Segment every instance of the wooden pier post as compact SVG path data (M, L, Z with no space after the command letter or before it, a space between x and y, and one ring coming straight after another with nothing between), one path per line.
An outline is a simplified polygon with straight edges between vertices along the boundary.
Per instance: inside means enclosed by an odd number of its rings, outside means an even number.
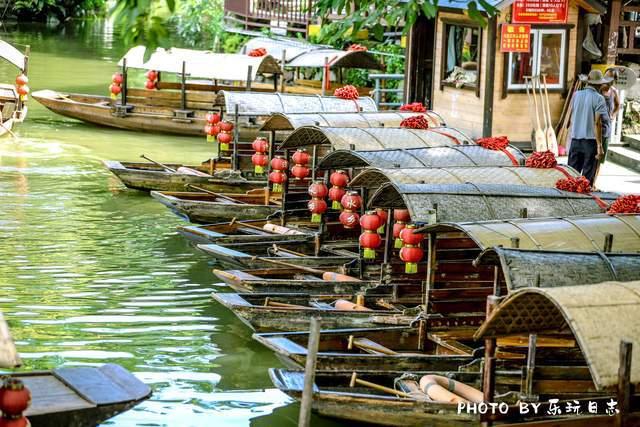
M317 355L319 345L320 333L320 319L312 316L310 323L310 331L305 369L304 384L298 426L301 427L308 427L310 424L311 412L313 400L313 389L315 378Z

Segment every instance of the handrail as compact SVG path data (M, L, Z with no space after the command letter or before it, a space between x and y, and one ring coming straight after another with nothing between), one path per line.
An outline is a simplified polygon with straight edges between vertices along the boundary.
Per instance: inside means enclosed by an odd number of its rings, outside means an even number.
M375 81L375 87L372 93L372 96L378 108L382 106L395 107L402 105L402 102L392 102L386 101L387 96L385 96L385 101L382 100L382 94L394 93L398 95L400 100L402 100L403 88L391 89L381 87L381 82L386 81L404 81L404 74L394 74L376 73L374 74L369 74L369 78Z

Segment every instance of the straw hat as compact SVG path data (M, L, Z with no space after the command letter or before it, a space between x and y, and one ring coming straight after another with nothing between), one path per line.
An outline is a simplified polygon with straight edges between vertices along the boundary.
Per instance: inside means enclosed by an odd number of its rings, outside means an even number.
M581 80L586 80L588 84L594 85L598 85L607 84L613 81L613 78L607 77L603 75L602 71L594 69L589 72L588 76L581 76Z

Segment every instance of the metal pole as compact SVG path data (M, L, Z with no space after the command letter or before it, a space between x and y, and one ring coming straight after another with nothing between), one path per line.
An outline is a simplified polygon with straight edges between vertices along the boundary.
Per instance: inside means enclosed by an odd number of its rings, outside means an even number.
M316 364L320 335L320 319L314 316L310 321L310 330L305 369L304 384L298 426L301 427L306 427L310 426L311 412L313 400L313 387L315 379Z
M246 91L251 91L252 75L252 68L254 68L250 65L249 65L247 70L247 74Z
M238 169L238 158L237 160L238 155L239 133L239 104L236 102L234 110L234 135L233 148L232 169L234 171Z
M283 93L285 92L285 73L286 53L286 49L283 49L282 54L281 62L281 66L282 74L280 84L280 92Z
M328 75L327 77L328 71L328 57L325 57L324 60L323 76L322 81L322 88L321 95L324 96L326 95L326 87L327 81Z
M181 84L181 105L182 110L186 110L186 63L184 60L182 63Z
M123 82L121 94L121 103L123 107L127 104L127 59L123 57L123 64L122 68Z

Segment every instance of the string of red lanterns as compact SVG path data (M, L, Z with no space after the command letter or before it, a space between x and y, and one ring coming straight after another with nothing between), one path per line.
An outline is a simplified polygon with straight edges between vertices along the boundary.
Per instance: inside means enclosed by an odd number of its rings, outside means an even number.
M405 273L410 274L416 274L418 271L418 264L424 255L424 250L419 246L422 242L423 238L422 234L413 234L416 228L416 224L408 224L399 232L399 237L402 239L403 245L400 251L400 259L405 262Z
M272 170L269 176L269 180L272 184L272 193L281 193L283 190L283 184L288 180L286 173L284 172L288 167L288 162L283 156L277 155L271 160L270 164Z
M356 191L349 191L341 198L341 204L344 210L340 215L339 218L340 223L347 229L353 229L358 225L360 218L359 211L362 205L362 198Z
M264 174L264 167L268 165L269 161L267 153L269 149L269 143L267 139L263 137L258 137L252 142L252 147L255 152L252 156L251 160L254 167L254 172L257 174Z
M377 229L383 224L382 219L375 211L369 211L362 216L359 222L363 230L363 231L359 238L359 243L363 250L363 259L375 259L376 255L376 250L382 243L382 237L377 233Z
M146 77L147 79L145 85L146 89L153 90L157 89L158 72L154 70L150 70L146 72Z
M394 244L394 248L401 249L403 244L402 240L400 236L401 231L405 228L407 223L410 222L410 215L408 209L394 209L393 215L394 221L393 230Z
M207 138L207 142L214 142L217 136L221 130L219 124L221 118L219 114L212 112L208 112L205 116L206 124L204 128L205 133Z
M30 89L28 85L28 78L25 74L21 74L16 77L16 89L20 97L21 102L22 101L26 101L28 95L30 91Z
M292 156L292 161L294 165L291 170L291 173L296 180L301 180L309 176L311 170L307 167L310 160L310 156L305 149L298 149Z
M29 390L20 379L7 377L3 382L0 388L0 410L3 414L0 418L0 427L30 427L29 421L23 414L31 404L31 394Z
M329 190L329 198L332 202L332 208L339 211L342 207L341 202L342 198L346 193L345 187L348 185L349 177L345 171L341 170L337 170L331 174L329 180L332 186Z
M112 82L109 88L110 94L111 99L115 100L117 97L122 91L122 84L124 80L124 78L122 74L118 72L112 75Z
M313 223L320 223L322 219L322 215L326 212L328 207L325 199L328 193L328 189L325 183L317 180L309 186L308 193L312 198L308 203L308 207L312 214L311 221Z
M234 128L234 123L224 120L219 122L220 130L217 136L217 139L220 145L220 151L230 151L230 143L233 142L233 137L232 132Z

